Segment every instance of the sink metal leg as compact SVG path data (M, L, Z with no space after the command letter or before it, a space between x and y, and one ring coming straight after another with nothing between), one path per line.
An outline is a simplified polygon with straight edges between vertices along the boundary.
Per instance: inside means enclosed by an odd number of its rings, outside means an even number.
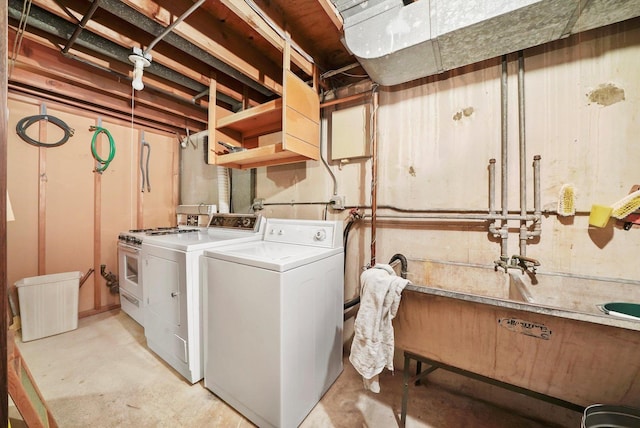
M415 360L417 364L417 370L416 375L412 380L415 385L419 385L426 376L439 368L464 376L512 391L545 401L549 403L567 408L581 413L584 411L584 407L564 400L501 381L494 379L472 372L429 359L425 357L405 351L404 356L403 388L402 409L400 421L400 426L404 428L406 423L407 410L408 404L408 390L410 379L410 360ZM422 372L422 363L430 365Z
M409 372L410 368L410 358L408 354L404 352L404 359L403 382L403 391L402 406L400 423L400 427L404 428L406 424L406 419L408 399Z

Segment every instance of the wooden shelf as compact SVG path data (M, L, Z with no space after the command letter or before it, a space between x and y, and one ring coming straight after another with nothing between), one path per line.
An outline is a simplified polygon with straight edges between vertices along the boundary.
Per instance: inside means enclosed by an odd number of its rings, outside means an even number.
M309 158L284 149L282 143L278 143L267 146L250 149L244 151L226 154L217 156L217 165L234 168L246 169L272 165L291 163L308 160Z
M311 87L289 70L290 47L287 42L284 54L283 71L283 92L281 98L235 113L216 119L215 109L210 108L209 119L209 142L208 163L227 167L244 169L298 162L309 160L318 160L320 155L319 140L320 135L319 100L315 87ZM218 142L244 148L243 151L221 154L223 148ZM210 93L215 94L215 82L213 78Z
M282 98L280 98L261 105L218 119L216 126L217 129L226 129L241 133L246 136L251 136L257 130L268 127L281 128L282 114Z

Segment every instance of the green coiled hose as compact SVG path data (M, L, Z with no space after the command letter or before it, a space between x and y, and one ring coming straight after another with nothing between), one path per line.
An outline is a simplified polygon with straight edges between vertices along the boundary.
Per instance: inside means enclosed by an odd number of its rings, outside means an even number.
M94 126L90 127L90 131L95 131L92 138L91 145L92 154L95 159L100 165L99 167L96 167L95 171L101 174L102 172L106 170L111 162L114 158L116 153L116 148L114 140L112 136L109 131L105 128ZM96 144L97 136L102 133L106 134L109 141L109 146L110 146L108 158L106 160L101 158L97 152L96 148Z

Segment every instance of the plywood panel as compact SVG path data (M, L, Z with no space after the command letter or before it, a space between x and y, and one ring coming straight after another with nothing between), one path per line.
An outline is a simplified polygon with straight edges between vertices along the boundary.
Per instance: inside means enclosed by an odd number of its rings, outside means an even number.
M176 159L179 146L175 136L165 136L145 131L145 140L151 145L151 155L149 165L149 174L151 186L151 192L146 190L140 193L143 203L143 227L162 227L176 224L175 209L177 202L177 178L178 172ZM146 168L146 148L144 154Z
M294 136L298 139L303 141L315 149L313 158L317 160L319 152L318 150L319 142L319 127L317 124L293 109L287 107L285 120L286 126L286 131L287 136ZM289 151L293 148L286 147Z
M9 132L8 187L17 221L9 223L8 234L9 284L25 277L69 271L87 272L91 267L97 271L80 288L79 312L87 314L110 307L119 302L118 296L110 294L105 281L100 275L100 265L105 264L110 272L117 273L117 236L119 232L140 226L166 226L175 224L175 207L178 202L178 143L175 136L148 131L146 139L152 146L150 169L152 192L140 193L139 147L138 130L133 130L128 124L102 118L102 126L110 130L116 145L116 156L101 176L94 172L96 164L91 152L91 141L94 133L89 127L98 124L98 117L64 107L47 106L47 113L66 122L76 133L61 147L38 148L20 140L14 132ZM39 101L14 94L10 104L10 129L15 129L16 122L23 117L40 114ZM56 142L63 132L50 122L46 125L45 142ZM106 158L109 150L107 137L103 134L98 137L96 147L102 158ZM40 185L44 189L42 207L44 215L43 222L38 221ZM39 137L39 124L30 127L29 135L35 138ZM43 245L42 259L43 270L39 273L39 244ZM41 171L39 157L40 152L44 153ZM42 222L43 228L39 236L39 226Z
M38 265L38 201L37 196L39 183L38 168L38 149L19 138L15 131L17 122L24 117L39 114L39 107L34 104L26 104L9 98L8 103L9 110L8 137L7 186L13 209L15 221L7 223L7 281L10 285L22 278L36 276ZM33 130L29 128L29 135L37 136L33 131L38 131L35 124Z
M64 145L53 148L47 148L45 177L46 181L46 274L72 271L86 271L93 266L94 218L94 161L91 151L90 143L92 134L88 128L95 123L89 118L58 111L49 108L47 113L57 117L76 130L74 136ZM81 288L79 298L79 311L94 309L94 285L95 277L90 277ZM48 127L54 128L53 124Z
M130 202L135 195L136 171L132 170L132 159L135 155L134 147L137 147L137 143L131 139L131 128L111 123L103 120L103 127L109 130L114 140L116 148L116 155L110 165L103 173L100 180L101 192L101 198L99 204L101 212L100 219L100 264L105 264L108 270L117 275L118 270L117 259L117 239L118 233L135 227L135 205ZM105 280L99 277L101 300L103 306L118 302L118 297L110 294ZM107 137L104 137L99 145L103 159L107 156L109 150Z
M285 71L285 85L284 102L287 107L291 107L307 117L315 123L319 123L319 99L317 93L303 81L290 71Z
M406 291L394 322L396 346L447 364L584 406L602 402L635 405L640 392L640 363L637 358L640 347L640 333L636 331L513 309ZM498 320L514 320L548 329L547 339L506 327ZM615 348L615 364L609 358Z

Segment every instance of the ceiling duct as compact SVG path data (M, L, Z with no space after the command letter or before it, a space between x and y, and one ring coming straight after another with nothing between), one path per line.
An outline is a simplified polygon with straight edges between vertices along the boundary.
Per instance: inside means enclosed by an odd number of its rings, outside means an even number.
M487 0L481 1L455 0L331 0L344 20L344 44L353 53L374 82L384 85L394 85L556 40L572 34L640 16L640 0Z

